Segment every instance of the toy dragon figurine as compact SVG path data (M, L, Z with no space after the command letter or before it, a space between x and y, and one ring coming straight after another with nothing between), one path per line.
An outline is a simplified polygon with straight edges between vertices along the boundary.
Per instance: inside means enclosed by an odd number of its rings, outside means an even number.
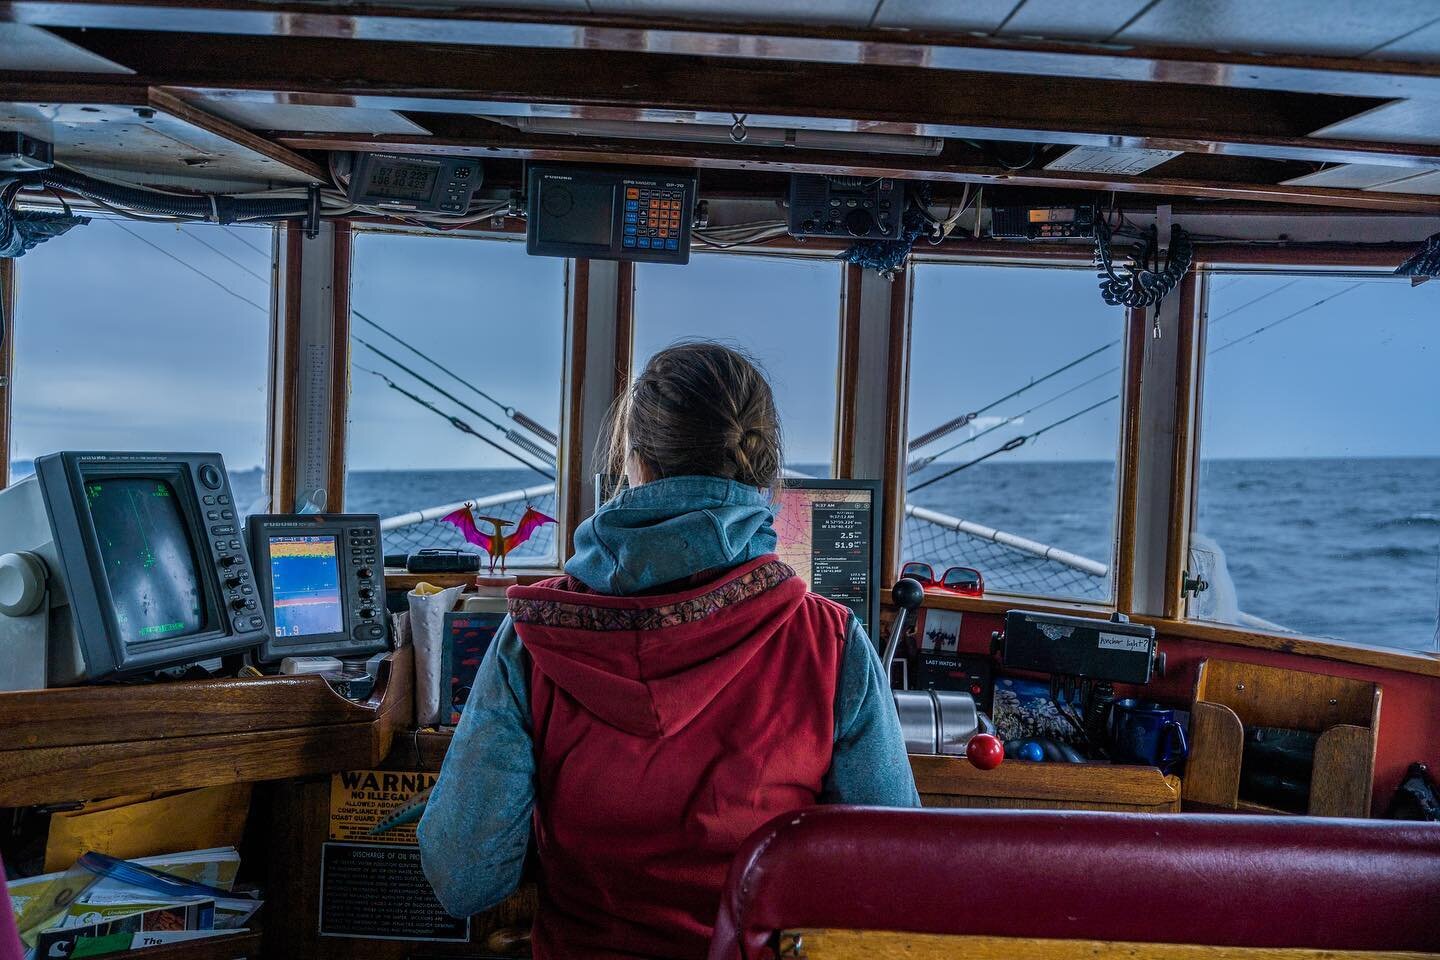
M534 531L542 525L557 521L528 505L513 532L505 533L503 528L512 525L512 521L486 516L476 516L472 509L473 503L467 502L464 506L441 518L445 522L455 525L469 542L485 549L489 556L489 573L494 576L497 560L501 574L505 573L505 558L515 548L530 538ZM491 532L484 532L478 527L481 523L490 525Z

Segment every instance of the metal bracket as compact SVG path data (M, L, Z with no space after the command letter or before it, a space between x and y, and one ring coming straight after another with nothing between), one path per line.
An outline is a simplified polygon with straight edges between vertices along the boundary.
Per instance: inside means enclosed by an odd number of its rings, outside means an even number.
M320 221L321 201L320 188L318 184L313 184L307 187L307 198L308 202L307 211L304 221L304 234L306 238L312 240L318 237L320 229Z
M777 957L787 960L799 960L806 957L803 935L796 933L782 933L778 935Z
M1187 595L1195 597L1209 589L1210 585L1203 577L1197 575L1193 577L1186 571L1182 571L1182 595Z

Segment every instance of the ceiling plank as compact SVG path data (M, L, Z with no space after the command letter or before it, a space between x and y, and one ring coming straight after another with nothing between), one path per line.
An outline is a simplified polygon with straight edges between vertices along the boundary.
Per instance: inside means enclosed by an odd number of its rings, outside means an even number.
M428 137L361 137L330 134L279 135L278 142L297 150L365 150L485 158L742 170L778 173L821 173L923 179L928 181L1128 193L1321 206L1397 212L1440 213L1440 197L1381 194L1327 188L1138 176L1120 182L1073 172L1036 170L1014 171L951 160L945 157L881 157L848 153L778 150L732 145L539 137L473 118L453 118L455 129L469 128L473 136L460 138L434 124Z
M708 23L670 19L484 9L425 10L396 3L368 3L357 14L292 0L117 0L0 0L0 19L53 27L102 28L268 36L299 36L567 50L603 50L644 54L724 55L743 59L908 66L944 71L983 72L1335 94L1387 98L1440 97L1440 64L1296 54L1270 55L1236 52L905 30L815 26L801 23Z
M132 31L92 30L65 34L159 85L185 89L191 97L410 111L668 121L729 122L733 114L747 115L750 126L804 126L967 139L1155 148L1185 152L1336 163L1357 162L1440 168L1440 145L1312 138L1309 133L1380 105L1377 99L1178 85L1163 87L1124 81L937 72L920 68L666 56L642 57L596 50L568 51L381 43L305 38L196 36Z
M153 108L182 120L193 126L230 141L276 162L319 183L329 183L329 175L319 165L278 144L193 105L170 91L157 87L150 87L147 93L148 103Z

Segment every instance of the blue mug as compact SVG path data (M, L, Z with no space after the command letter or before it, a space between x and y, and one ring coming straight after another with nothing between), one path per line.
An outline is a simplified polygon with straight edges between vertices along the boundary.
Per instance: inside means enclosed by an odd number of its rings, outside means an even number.
M1175 711L1152 702L1143 702L1133 698L1118 699L1113 705L1109 728L1111 757L1115 762L1151 765L1158 767L1167 774L1188 756L1188 747L1182 725L1175 718Z

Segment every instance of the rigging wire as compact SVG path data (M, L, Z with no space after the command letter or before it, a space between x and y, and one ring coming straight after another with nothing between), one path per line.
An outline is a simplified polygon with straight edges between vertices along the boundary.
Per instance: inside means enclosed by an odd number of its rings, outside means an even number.
M393 333L378 322L359 311L352 308L352 314L413 354L502 410L507 416L552 445L558 445L559 439L557 435L514 407L508 406L479 388ZM358 335L351 334L359 341Z
M495 441L481 434L462 419L446 413L434 404L400 386L384 373L358 364L353 364L354 368L371 374L381 379L392 389L448 421L455 429L479 439L520 462L528 468L553 481L555 476L541 468L525 461L513 452L503 447Z
M438 385L357 335L352 334L352 338L372 352L477 417L493 428L499 430L510 443L543 460L554 463L554 455L523 435L498 423ZM515 453L508 451L512 457L526 466L533 466Z
M254 271L234 257L195 234L184 231L183 227L177 227L177 232L192 239L206 247L224 259L230 262L240 269L263 283L269 284L271 279Z
M962 415L944 423L911 441L908 446L909 451L914 451L973 422L977 417L998 405L1016 397L1058 375L1119 344L1122 340L1118 339L1093 350L1032 381L1004 396L976 410Z
M1120 367L1116 366L1071 387L1013 416L1002 418L1001 421L938 452L912 461L907 468L907 473L917 472L944 455L981 438L1014 422L1022 421L1024 417L1085 387L1119 371Z
M1016 437L997 448L972 460L957 465L946 471L907 489L907 494L918 491L963 470L1006 452L1012 451L1038 438L1047 432L1074 420L1119 399L1119 393L1094 404L1029 434Z
M270 309L243 295L176 255L131 230L119 221L110 221L114 226L193 272L212 283L230 295L250 305L268 316Z
M1235 338L1207 352L1207 356L1211 356L1243 341L1248 340L1293 318L1318 307L1327 302L1354 290L1364 285L1369 281L1362 280L1354 283L1293 312L1264 325L1248 333Z

